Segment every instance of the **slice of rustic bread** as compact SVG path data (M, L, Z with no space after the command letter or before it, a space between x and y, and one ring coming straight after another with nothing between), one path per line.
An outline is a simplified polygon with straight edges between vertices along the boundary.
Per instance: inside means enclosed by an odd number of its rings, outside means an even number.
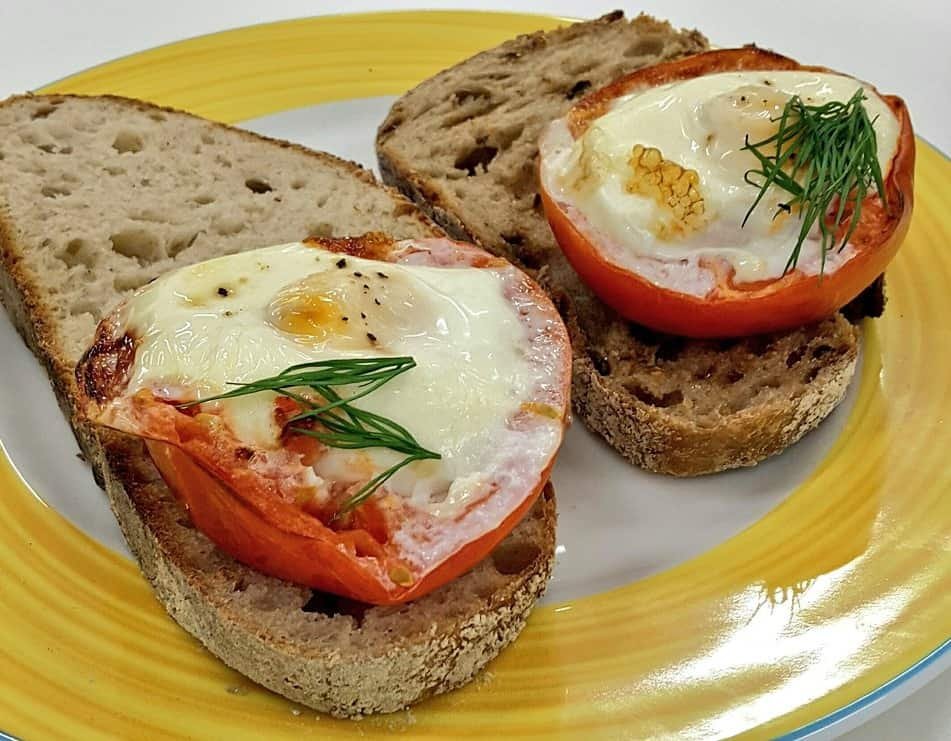
M412 604L393 608L369 607L266 577L231 560L191 526L186 514L159 477L138 439L93 427L77 414L73 370L99 319L135 287L176 266L263 245L297 240L310 234L341 235L381 230L401 238L433 235L440 231L408 202L353 163L142 102L112 97L22 96L0 103L0 285L3 301L20 332L47 369L60 402L109 499L131 549L169 613L223 661L271 689L317 709L343 716L393 710L466 682L520 632L536 599L543 593L552 566L555 518L553 494L548 489L530 514L489 557L468 574Z
M652 471L687 476L754 464L794 443L827 416L843 397L855 367L859 337L857 329L841 315L788 333L724 343L688 341L655 334L622 320L583 285L558 248L543 214L537 188L537 139L544 124L564 114L578 97L636 68L707 48L705 39L696 31L676 31L669 24L644 16L628 21L617 11L598 20L520 37L473 57L424 82L397 101L378 131L377 152L384 180L398 186L451 234L475 241L531 270L558 302L571 330L574 353L573 396L577 415L631 461Z

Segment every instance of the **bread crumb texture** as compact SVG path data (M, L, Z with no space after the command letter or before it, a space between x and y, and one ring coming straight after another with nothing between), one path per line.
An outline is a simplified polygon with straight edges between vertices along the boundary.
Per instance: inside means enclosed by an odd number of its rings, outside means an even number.
M85 348L99 320L125 295L174 267L253 248L319 236L357 234L385 227L400 237L423 236L431 232L409 204L373 183L372 176L350 163L284 143L261 146L265 139L188 115L114 98L99 98L95 104L74 96L13 98L0 107L0 199L6 206L10 238L17 246L22 266L43 289L65 356L74 363Z

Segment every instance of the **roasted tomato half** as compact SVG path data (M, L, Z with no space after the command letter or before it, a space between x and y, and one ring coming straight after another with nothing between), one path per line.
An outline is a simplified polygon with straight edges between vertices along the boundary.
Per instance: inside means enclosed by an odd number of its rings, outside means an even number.
M915 144L908 112L902 100L849 77L755 48L712 51L639 70L587 96L546 128L540 141L540 178L543 206L559 246L587 285L624 317L660 331L692 337L732 337L790 328L830 316L872 283L894 256L908 228L912 211ZM839 188L798 240L810 203L794 201L793 192L774 184L764 188L763 199L751 210L764 182L754 148L764 157L776 156L778 130L800 119L782 114L793 95L808 112L797 147L806 166L795 171L795 153L777 169L798 184L811 181L811 194ZM818 173L872 172L863 168L877 157L885 199L874 184L861 191L819 179ZM851 133L849 111L838 106L862 88L866 115L876 134L865 140ZM821 161L805 161L817 145L832 141ZM856 203L861 203L857 226L845 242ZM831 238L822 248L820 221ZM789 260L801 240L796 261Z
M564 432L568 408L570 351L564 327L553 305L534 282L510 264L472 246L441 239L397 241L375 234L349 239L315 239L242 253L175 270L144 287L102 322L76 373L90 420L145 438L151 458L198 528L232 557L266 574L369 603L396 604L422 596L470 569L505 537L530 508L547 481Z

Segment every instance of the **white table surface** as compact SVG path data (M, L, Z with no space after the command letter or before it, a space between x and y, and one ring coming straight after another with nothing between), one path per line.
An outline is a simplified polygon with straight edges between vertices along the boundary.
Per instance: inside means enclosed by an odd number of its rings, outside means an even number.
M762 0L735 0L729 4L707 0L647 0L626 8L628 15L642 10L670 20L676 25L700 28L713 42L728 47L752 41L808 62L842 70L871 81L884 91L902 94L909 106L917 133L947 153L951 153L951 13L945 0L906 0L900 3L870 3L865 0L801 0L797 3ZM259 0L0 0L0 96L33 88L110 59L186 37L267 21L322 14L371 10L461 7L547 13L577 17L593 17L621 5L619 0L604 2L597 0L478 0L474 2L427 0L365 1ZM951 738L951 672L946 672L909 697L843 737L847 739L940 741Z

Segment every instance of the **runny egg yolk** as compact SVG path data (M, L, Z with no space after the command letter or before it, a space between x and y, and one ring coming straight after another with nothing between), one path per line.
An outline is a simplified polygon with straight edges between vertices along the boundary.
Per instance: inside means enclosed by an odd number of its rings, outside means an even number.
M428 316L423 298L410 290L400 272L341 270L315 273L285 287L276 294L267 309L268 321L273 327L291 336L294 341L309 345L330 345L343 349L381 348L390 339L412 333L414 325ZM424 328L416 327L417 332Z
M632 172L631 178L627 181L626 188L629 193L650 197L661 207L663 215L657 220L654 230L659 238L668 239L688 234L703 227L705 212L705 203L699 191L699 177L696 171L687 169L672 161L665 160L658 149L634 145L629 162Z

